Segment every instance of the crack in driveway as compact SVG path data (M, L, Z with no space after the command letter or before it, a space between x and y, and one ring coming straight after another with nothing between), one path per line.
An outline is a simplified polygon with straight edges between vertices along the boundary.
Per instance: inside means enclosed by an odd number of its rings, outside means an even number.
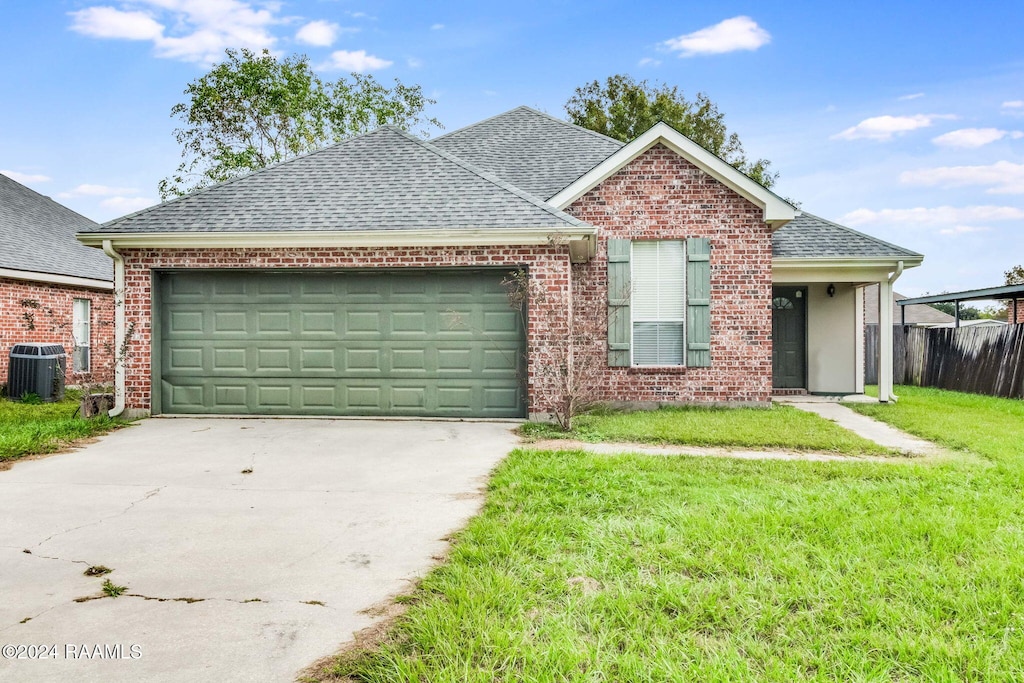
M38 548L55 538L87 527L98 525L102 523L122 516L128 513L137 505L142 503L158 494L164 487L163 486L150 490L141 498L130 503L126 508L119 512L90 522L60 531L56 532L34 545L33 548Z

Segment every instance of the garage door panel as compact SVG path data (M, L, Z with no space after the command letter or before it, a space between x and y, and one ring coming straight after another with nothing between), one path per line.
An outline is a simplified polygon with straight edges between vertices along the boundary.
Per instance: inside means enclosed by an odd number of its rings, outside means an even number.
M525 337L518 313L510 309L500 284L502 273L481 271L324 272L197 271L163 274L160 281L160 408L163 412L296 414L431 415L505 417L523 415L525 408L520 380Z

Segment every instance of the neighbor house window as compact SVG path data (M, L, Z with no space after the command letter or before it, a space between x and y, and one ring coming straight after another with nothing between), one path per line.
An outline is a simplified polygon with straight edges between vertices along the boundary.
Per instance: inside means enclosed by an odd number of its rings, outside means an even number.
M88 372L90 367L91 321L91 301L87 299L73 299L73 332L74 346L72 363L75 372Z
M682 366L685 359L684 344L686 305L686 257L684 241L680 240L651 241L633 241L632 246L631 263L632 364L636 366Z

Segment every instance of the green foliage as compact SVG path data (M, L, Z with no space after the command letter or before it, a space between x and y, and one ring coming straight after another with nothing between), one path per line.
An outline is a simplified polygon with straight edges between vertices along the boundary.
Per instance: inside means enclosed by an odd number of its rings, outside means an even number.
M659 122L663 121L766 187L771 188L779 175L769 171L770 162L764 159L748 161L738 135L728 131L723 114L715 103L704 93L699 92L691 102L677 86L660 85L652 86L645 80L637 82L628 74L615 74L602 83L596 80L577 88L565 105L568 116L573 123L624 142L632 140Z
M198 188L237 177L386 124L394 125L406 130L419 126L441 126L435 118L424 116L424 109L435 102L423 95L420 85L408 86L396 79L393 88L385 87L370 75L355 74L324 83L311 69L307 55L293 55L279 60L265 49L260 55L246 49L227 49L226 60L214 66L210 72L188 84L184 92L189 101L175 105L170 112L186 124L174 132L184 159L174 174L158 183L162 199L183 195Z
M961 304L960 309L960 320L975 320L984 317L981 310L973 306ZM953 302L941 302L928 305L951 316L956 316L956 304Z
M124 422L104 416L87 420L76 416L80 402L80 394L75 390L67 390L64 401L48 403L28 404L22 401L0 400L0 463L6 460L14 460L26 455L55 452L80 439L105 433L123 426Z
M109 597L115 598L120 596L127 590L127 586L116 585L109 579L105 579L102 585L102 590L105 595Z
M1004 285L1017 285L1024 284L1024 265L1017 265L1004 272Z

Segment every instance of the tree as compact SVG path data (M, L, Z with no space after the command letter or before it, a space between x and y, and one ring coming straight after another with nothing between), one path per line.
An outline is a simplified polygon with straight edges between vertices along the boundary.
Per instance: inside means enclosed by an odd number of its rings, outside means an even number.
M617 74L608 78L603 84L597 80L576 89L565 105L566 112L573 123L624 142L632 140L660 121L665 122L767 188L773 187L779 175L769 171L770 162L764 159L748 161L738 134L728 132L723 113L705 93L698 93L692 101L688 100L677 86L660 85L652 86L645 80L637 82L627 74Z
M1019 285L1024 284L1024 265L1017 265L1004 272L1004 284L1008 286L1011 285Z
M353 74L325 84L311 69L307 55L293 55L279 60L265 49L260 55L248 50L227 49L225 61L214 66L207 74L189 83L184 92L190 99L173 107L170 114L186 124L173 132L182 149L183 160L174 174L158 183L162 199L182 195L202 187L233 178L367 131L386 123L405 129L422 126L442 127L436 119L424 116L424 108L436 102L424 96L420 85L406 86L397 79L389 89L369 75Z
M975 320L983 317L982 312L977 308L973 306L961 304L960 311L960 320ZM928 305L951 316L956 316L956 306L955 302L940 302L928 304Z

